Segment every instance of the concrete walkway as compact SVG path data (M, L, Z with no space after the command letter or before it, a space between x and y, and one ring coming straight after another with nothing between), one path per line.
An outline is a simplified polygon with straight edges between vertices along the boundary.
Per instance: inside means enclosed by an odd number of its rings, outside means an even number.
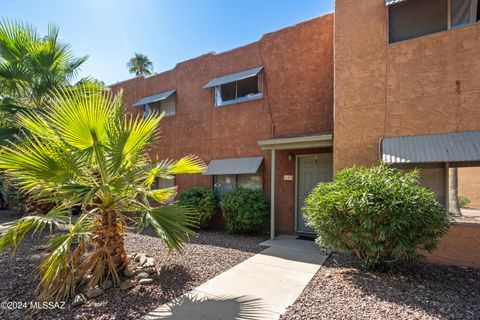
M168 303L161 306L143 317L144 320L163 319L194 320L208 320L253 319L257 320L278 319L297 298L324 262L327 257L320 254L320 250L313 241L299 240L289 236L280 236L275 240L266 241L260 244L270 247L230 269L180 297Z

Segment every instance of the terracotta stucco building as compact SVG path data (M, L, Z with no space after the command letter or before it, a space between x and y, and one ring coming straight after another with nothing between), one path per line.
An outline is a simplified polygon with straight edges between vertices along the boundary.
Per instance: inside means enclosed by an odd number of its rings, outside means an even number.
M355 164L370 165L382 159L406 170L421 167L424 184L436 192L447 208L449 203L449 168L458 168L459 192L469 196L475 206L480 197L476 184L478 162L459 153L455 161L439 156L439 150L425 154L411 149L411 145L422 144L441 149L459 134L467 133L465 140L470 143L470 133L480 130L480 57L477 53L480 45L480 26L477 22L477 0L467 0L470 6L459 5L459 0L336 0L335 12L265 35L259 41L222 53L211 53L179 63L171 70L146 78L138 77L113 85L114 90L123 89L126 112L133 115L147 113L154 109L166 112L167 117L161 122L161 136L151 153L153 157L174 159L190 154L196 154L209 165L205 175L175 177L175 183L181 190L194 186L213 187L219 196L226 190L241 186L261 189L272 198L271 235L311 233L299 212L304 198L316 183L333 179L335 171ZM439 250L429 257L431 261L480 267L480 228L477 224L457 224L441 242Z
M163 98L164 108L174 103L174 113L161 121L161 137L152 151L152 157L176 159L189 154L197 155L208 164L215 160L226 160L217 163L221 174L176 176L175 182L180 191L193 186L217 186L220 191L244 184L253 184L271 195L271 148L280 143L282 148L275 153L275 233L292 233L296 231L295 184L297 155L322 155L330 161L324 179L331 179L333 114L333 13L271 33L265 34L259 41L222 53L211 53L179 63L173 69L147 78L139 77L113 85L114 90L123 88L126 112L135 115L145 112L145 101ZM247 172L228 171L236 162L240 160L240 166L254 168ZM235 96L235 91L247 90L248 96L240 97ZM216 89L223 89L221 104L217 100ZM219 81L223 84L217 86L209 86ZM269 145L262 147L258 143L262 141ZM233 100L231 95L230 84L233 84ZM305 158L301 161L310 161L315 158ZM160 95L170 94L167 98Z

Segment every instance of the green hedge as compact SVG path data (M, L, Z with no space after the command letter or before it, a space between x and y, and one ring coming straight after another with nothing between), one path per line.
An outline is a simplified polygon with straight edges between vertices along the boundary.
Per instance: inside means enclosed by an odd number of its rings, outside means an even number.
M362 259L364 268L374 268L389 260L406 259L416 259L421 257L419 250L432 251L436 246L438 239L446 233L449 223L448 215L437 200L435 194L420 185L418 170L408 173L389 167L384 163L370 168L358 167L348 168L337 173L334 182L319 184L307 198L304 213L308 225L314 228L319 237L317 241L326 246L332 246L337 250L354 254Z
M250 233L258 231L262 229L266 222L269 214L269 199L261 191L243 188L239 188L227 192L222 195L221 206L227 224L226 226L229 233Z
M214 193L211 188L198 187L194 187L183 191L185 192L180 193L179 198L180 204L186 206L190 207L198 211L199 215L199 224L201 227L205 227L213 216L215 209L215 205L216 205Z

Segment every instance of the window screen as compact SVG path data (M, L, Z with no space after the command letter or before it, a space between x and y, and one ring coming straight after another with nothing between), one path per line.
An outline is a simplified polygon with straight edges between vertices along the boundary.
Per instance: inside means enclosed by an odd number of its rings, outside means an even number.
M389 42L391 43L413 38L449 29L448 28L448 9L447 0L408 0L389 6Z
M175 94L173 94L166 99L148 104L144 105L144 113L145 117L149 115L154 111L158 113L166 112L165 113L165 117L172 116L174 116L176 112L175 98Z
M250 97L258 97L258 94L262 93L263 87L263 82L262 73L259 73L258 75L229 83L218 86L215 87L215 105L220 106L229 101L234 102L235 100L246 99Z
M261 175L257 173L258 174L247 174L237 175L237 186L250 189L257 190L261 190L262 188L262 184Z
M255 174L224 175L214 175L214 191L217 198L221 199L222 194L228 191L236 189L237 187L241 187L256 190L262 190L262 180L261 169L259 172Z
M478 0L451 0L451 27L454 28L463 26L474 23L478 20L477 14L478 6Z
M252 77L241 80L237 82L237 98L239 98L254 94L256 94L259 92L258 87L258 77L256 77L258 76Z
M236 188L236 176L234 175L215 175L214 178L214 191L216 196L220 199L223 193L232 190Z

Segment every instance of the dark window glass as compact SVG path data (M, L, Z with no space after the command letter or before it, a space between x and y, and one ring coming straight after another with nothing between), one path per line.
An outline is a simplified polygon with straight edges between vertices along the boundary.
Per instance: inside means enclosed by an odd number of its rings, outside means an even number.
M448 11L447 0L408 0L389 6L389 42L391 43L421 36L445 30L447 30L448 26L447 11Z
M256 94L259 92L258 87L258 78L256 75L255 77L251 77L249 78L243 79L237 82L237 98L239 98L254 94Z
M478 0L451 0L451 27L454 28L463 26L471 24L477 22Z
M232 82L234 83L229 83L222 85L221 86L221 95L222 101L226 101L236 99L236 82Z

